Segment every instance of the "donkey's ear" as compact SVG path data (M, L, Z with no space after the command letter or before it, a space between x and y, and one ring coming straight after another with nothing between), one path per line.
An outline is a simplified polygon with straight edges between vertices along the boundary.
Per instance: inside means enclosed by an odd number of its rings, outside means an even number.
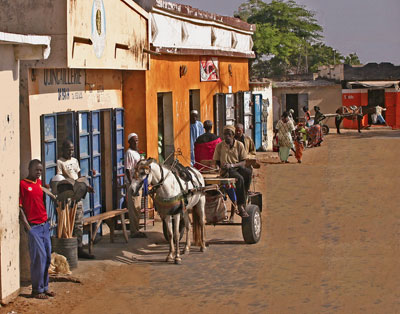
M150 165L151 163L155 161L156 160L152 158L148 158L150 159L147 159L146 164L146 166Z

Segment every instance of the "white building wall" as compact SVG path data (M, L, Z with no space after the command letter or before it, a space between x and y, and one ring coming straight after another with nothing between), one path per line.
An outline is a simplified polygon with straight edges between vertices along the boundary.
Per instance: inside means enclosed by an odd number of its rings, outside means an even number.
M2 101L0 107L0 132L1 136L0 155L0 194L0 302L5 303L19 291L19 284L20 280L19 271L19 190L20 167L19 150L19 68L14 56L14 50L12 45L0 45L0 93L2 96Z
M154 8L155 12L152 12L150 20L152 24L150 28L152 30L151 43L156 47L174 48L195 49L218 50L253 54L252 49L251 38L252 32L243 31L220 23L207 21L194 18L182 17L166 12L158 11ZM232 36L236 39L237 43L232 48ZM182 36L183 29L187 31L188 37ZM213 35L215 39L213 44L212 41Z

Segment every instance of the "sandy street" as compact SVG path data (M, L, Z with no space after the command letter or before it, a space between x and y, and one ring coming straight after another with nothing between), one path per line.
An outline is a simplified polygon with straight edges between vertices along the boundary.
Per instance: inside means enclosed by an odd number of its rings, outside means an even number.
M116 243L110 244L107 236L95 247L96 261L80 261L78 270L73 274L84 283L56 282L50 286L57 293L57 297L49 301L35 300L20 296L16 302L1 309L1 313L112 313L346 313L400 313L400 241L400 166L400 131L382 130L380 131L348 132L340 136L333 134L328 136L321 147L305 150L303 164L297 164L292 156L290 165L277 164L271 153L258 155L263 161L256 188L264 194L263 229L261 242L255 245L244 245L240 227L207 227L208 252L202 253L194 246L191 254L183 257L183 266L164 263L168 248L160 231L160 223L148 233L149 239L130 239L126 246L119 235ZM29 287L23 289L22 293L30 293Z

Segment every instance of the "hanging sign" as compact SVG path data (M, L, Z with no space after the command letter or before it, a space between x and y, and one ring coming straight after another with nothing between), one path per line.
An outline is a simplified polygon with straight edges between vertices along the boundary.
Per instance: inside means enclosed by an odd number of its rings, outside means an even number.
M218 58L214 57L201 57L200 60L200 69L201 81L219 81L219 73Z

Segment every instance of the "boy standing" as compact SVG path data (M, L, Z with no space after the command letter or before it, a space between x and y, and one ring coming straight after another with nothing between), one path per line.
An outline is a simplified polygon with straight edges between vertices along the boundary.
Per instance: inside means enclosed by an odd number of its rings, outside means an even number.
M51 262L51 245L49 229L49 224L47 221L47 214L43 199L42 183L40 179L43 168L40 160L34 159L29 164L29 174L27 178L20 181L20 207L25 215L27 221L29 251L31 262L30 267L32 286L32 297L39 299L48 299L49 296L54 297L55 293L48 290L49 277L48 273L48 269Z

